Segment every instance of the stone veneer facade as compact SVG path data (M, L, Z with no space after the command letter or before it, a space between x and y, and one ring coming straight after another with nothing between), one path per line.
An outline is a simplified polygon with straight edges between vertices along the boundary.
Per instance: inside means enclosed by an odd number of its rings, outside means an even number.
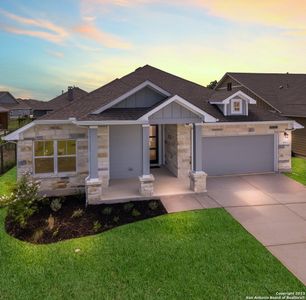
M23 133L17 147L18 173L18 177L26 171L33 173L33 146L35 140L48 140L75 139L77 142L77 172L73 174L47 175L33 175L41 181L41 190L49 195L62 195L74 193L83 192L85 187L85 181L88 174L88 129L70 124L68 125L37 125ZM291 132L287 129L291 129L292 123L288 123L270 124L225 124L203 124L202 129L202 137L208 137L217 136L250 135L276 134L278 143L277 150L278 167L279 171L291 171ZM173 174L180 178L189 176L191 168L191 127L183 124L179 125L165 125L165 165ZM103 194L103 189L107 187L109 182L109 126L100 126L98 129L98 165L99 183L93 184L88 187L87 192L97 199L97 194ZM144 192L148 195L148 189L153 190L154 180L143 184ZM196 176L192 178L191 186L194 190L199 192L198 188L194 186L201 178ZM202 184L200 190L204 191L206 187ZM288 132L288 137L285 139L284 132ZM100 183L101 191L98 186Z
M23 133L17 145L17 161L18 167L17 175L19 177L26 172L30 172L33 176L41 181L41 191L49 195L66 195L74 193L84 192L85 184L85 180L88 175L88 129L71 124L64 125L37 125ZM57 175L44 175L34 175L33 153L35 140L60 140L63 139L73 139L77 141L77 172L74 174L66 174L62 173ZM98 152L98 168L99 178L102 182L102 187L108 186L109 178L109 149L108 145L109 141L108 134L108 126L102 126L98 128L98 143L99 147Z
M279 172L291 170L291 131L287 131L293 128L290 122L286 123L272 124L232 124L227 123L226 125L219 124L203 125L202 130L202 136L205 137L222 136L257 135L276 134L277 148L277 163ZM287 132L288 136L289 137L285 138L284 133Z
M169 125L165 125L165 164L169 171L179 178L185 177L189 176L189 174L191 167L191 127L187 125L181 124L178 125L174 124Z

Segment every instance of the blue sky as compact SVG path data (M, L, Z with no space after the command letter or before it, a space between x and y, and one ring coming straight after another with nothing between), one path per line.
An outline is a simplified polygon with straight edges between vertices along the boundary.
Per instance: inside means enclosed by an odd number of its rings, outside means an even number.
M306 62L303 58L306 51L306 20L304 13L306 6L303 2L298 6L293 6L291 1L280 1L270 0L257 2L237 0L230 1L210 0L192 0L188 1L176 0L166 2L157 0L63 0L59 1L39 0L16 1L2 0L0 4L0 68L0 90L9 90L16 96L47 100L59 94L70 85L75 85L90 91L145 64L149 64L194 81L205 85L215 79L219 79L227 71L270 72L294 72L305 73Z

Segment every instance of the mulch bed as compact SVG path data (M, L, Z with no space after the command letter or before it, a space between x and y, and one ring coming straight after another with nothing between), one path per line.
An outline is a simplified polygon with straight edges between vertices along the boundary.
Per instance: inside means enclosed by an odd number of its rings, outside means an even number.
M18 239L37 244L46 244L74 238L97 234L124 224L130 223L162 215L167 213L160 200L140 201L134 201L125 203L109 204L93 205L85 208L85 199L77 199L73 197L64 197L61 209L55 212L51 209L49 204L42 205L38 211L29 218L26 226L22 229L8 214L5 226L8 233Z

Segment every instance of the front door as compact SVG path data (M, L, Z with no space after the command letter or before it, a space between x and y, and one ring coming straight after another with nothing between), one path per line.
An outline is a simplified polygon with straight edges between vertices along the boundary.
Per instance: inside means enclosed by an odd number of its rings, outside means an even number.
M159 159L158 150L158 125L151 125L150 128L149 147L150 145L150 163L151 165L155 165L158 164L158 157Z

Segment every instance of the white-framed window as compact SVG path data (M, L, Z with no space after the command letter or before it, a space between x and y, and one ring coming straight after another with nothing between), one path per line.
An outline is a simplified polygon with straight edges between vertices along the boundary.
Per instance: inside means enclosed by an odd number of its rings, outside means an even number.
M231 102L231 114L242 114L242 100L240 99L233 99Z
M35 174L49 174L72 173L76 173L76 140L70 140L38 140L34 142L34 170Z

